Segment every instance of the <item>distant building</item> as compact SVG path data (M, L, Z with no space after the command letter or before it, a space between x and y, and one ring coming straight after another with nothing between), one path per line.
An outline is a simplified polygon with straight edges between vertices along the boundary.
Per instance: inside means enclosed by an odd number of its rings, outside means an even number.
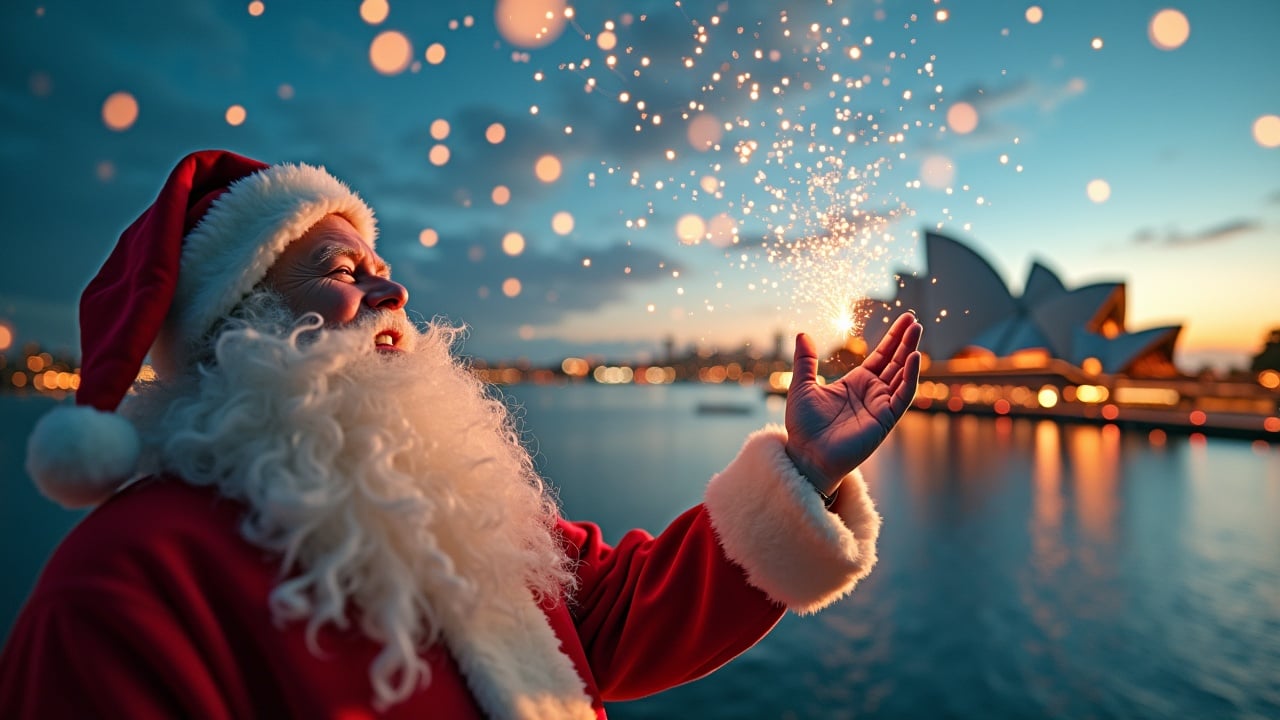
M1102 282L1068 290L1056 274L1038 261L1033 263L1021 295L1014 296L988 261L968 246L939 233L925 233L927 271L919 276L901 276L898 295L884 302L874 302L866 326L868 336L878 336L878 328L906 309L913 310L926 327L921 348L932 364L957 360L956 366L976 369L997 359L1018 359L1022 366L1046 366L1062 361L1089 373L1148 378L1171 378L1180 375L1172 361L1180 324L1129 332L1125 325L1126 298L1124 281Z

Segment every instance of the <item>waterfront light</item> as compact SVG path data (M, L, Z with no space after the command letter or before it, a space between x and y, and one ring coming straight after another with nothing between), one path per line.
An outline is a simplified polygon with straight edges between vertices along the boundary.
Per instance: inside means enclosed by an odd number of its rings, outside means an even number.
M1180 401L1181 395L1177 390L1171 388L1153 387L1116 387L1114 394L1114 398L1117 403L1128 405L1149 405L1174 406Z
M1080 385L1076 390L1076 396L1078 401L1091 404L1105 402L1109 394L1106 387L1098 385Z
M1046 385L1040 389L1037 395L1038 404L1043 408L1053 408L1058 404L1059 396L1057 389L1055 387Z

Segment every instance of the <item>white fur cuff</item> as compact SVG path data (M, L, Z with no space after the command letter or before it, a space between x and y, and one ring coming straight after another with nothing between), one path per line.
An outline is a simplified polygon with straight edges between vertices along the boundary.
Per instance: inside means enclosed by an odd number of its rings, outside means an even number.
M796 469L785 452L786 431L775 424L751 435L730 465L711 480L704 497L712 525L728 558L745 569L750 583L801 616L818 611L849 593L860 579L867 575L876 561L876 542L881 522L857 469L844 478L836 503L829 512L813 487Z

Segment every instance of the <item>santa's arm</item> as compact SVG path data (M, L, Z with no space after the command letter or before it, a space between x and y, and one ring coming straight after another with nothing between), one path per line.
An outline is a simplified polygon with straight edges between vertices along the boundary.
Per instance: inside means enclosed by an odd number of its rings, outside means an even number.
M598 526L566 522L561 528L569 551L577 561L581 587L571 606L580 638L604 699L621 700L648 695L707 674L758 642L788 608L800 614L814 612L847 593L873 566L879 521L859 475L851 473L830 512L785 454L785 431L773 427L750 437L736 459L709 483L705 503L684 513L656 538L642 531L631 531L614 548L603 542Z

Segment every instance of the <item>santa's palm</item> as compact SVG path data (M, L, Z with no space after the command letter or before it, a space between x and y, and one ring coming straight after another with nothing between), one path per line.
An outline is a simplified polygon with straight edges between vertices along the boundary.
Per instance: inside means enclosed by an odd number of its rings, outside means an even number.
M820 490L827 492L841 478L868 458L906 411L915 393L920 367L919 344L922 328L909 313L897 319L862 364L831 384L819 385L817 381L818 360L816 347L807 335L797 336L792 382L788 394L785 419L788 436L788 451L802 471Z

